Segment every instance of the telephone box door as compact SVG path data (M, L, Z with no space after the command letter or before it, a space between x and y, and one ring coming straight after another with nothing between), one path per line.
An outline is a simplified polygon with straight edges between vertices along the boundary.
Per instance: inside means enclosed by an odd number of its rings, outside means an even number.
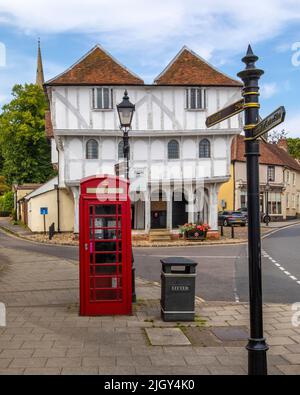
M113 201L102 202L86 197L82 197L81 206L82 213L81 218L81 261L80 278L81 298L80 309L81 315L99 315L130 314L132 301L131 296L131 233L130 202Z

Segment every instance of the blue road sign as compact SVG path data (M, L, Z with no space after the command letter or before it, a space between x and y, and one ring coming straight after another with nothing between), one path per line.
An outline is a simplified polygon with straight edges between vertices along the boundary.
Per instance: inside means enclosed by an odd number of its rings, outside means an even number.
M41 207L40 210L40 214L43 215L48 215L48 207Z

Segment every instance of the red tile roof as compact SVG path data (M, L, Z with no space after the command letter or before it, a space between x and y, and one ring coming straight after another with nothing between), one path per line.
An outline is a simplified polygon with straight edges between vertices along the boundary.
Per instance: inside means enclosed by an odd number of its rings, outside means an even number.
M269 144L261 141L260 146L260 156L259 160L260 164L273 165L283 166L300 172L300 166L297 161L293 158L283 149L279 147L275 144ZM232 161L246 162L245 153L245 148L244 137L240 135L234 138L231 149L231 157Z
M69 69L53 79L45 83L45 85L143 85L144 83L142 79L141 79L119 63L109 54L99 46L97 45L86 55Z
M216 69L195 53L186 47L184 47L161 74L155 79L155 83L159 85L185 85L189 86L193 85L208 86L224 86L243 87L242 83L229 77Z

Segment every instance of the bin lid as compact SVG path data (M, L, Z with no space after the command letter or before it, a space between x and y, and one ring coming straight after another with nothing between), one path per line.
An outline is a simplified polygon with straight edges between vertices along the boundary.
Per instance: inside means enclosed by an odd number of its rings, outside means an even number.
M162 259L161 260L162 265L177 266L192 266L194 267L198 265L198 263L190 259L185 258L181 257L171 257Z

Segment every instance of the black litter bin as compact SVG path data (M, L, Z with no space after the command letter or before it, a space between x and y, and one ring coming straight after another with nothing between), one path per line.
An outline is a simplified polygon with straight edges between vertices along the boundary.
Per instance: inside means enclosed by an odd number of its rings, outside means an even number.
M162 266L161 281L161 316L164 321L194 321L195 315L195 289L196 269L197 263L189 259L178 257L174 257L170 258L161 259Z

